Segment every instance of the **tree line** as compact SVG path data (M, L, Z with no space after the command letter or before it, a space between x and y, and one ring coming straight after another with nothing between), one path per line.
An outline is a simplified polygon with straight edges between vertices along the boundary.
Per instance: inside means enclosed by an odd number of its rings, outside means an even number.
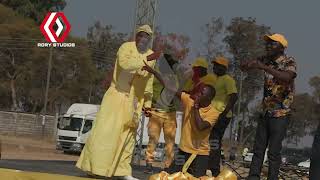
M39 30L39 25L47 12L53 10L61 11L68 4L63 0L42 1L38 0L0 0L0 109L34 113L42 113L44 105L44 97L49 55L52 53L52 67L48 100L48 113L54 113L58 110L64 109L73 103L86 103L99 104L112 78L112 73L117 50L122 43L132 39L132 34L116 33L111 25L104 25L97 21L89 27L85 38L69 36L66 42L76 42L76 48L56 48L52 49L35 47L37 42L45 42ZM250 71L241 75L238 67L241 61L256 58L264 54L264 42L261 36L272 32L269 26L257 23L255 18L234 17L230 22L225 22L220 18L213 18L206 24L200 27L204 41L196 55L204 56L209 60L219 55L223 55L231 59L230 72L236 79L239 87L242 81L242 91L240 105L240 113L236 119L240 126L239 132L240 136L239 140L242 145L252 142L254 130L261 113L259 105L249 108L251 104L259 100L263 85L263 74L258 71ZM293 106L293 111L288 136L291 141L298 143L297 139L305 135L308 130L315 126L316 120L320 117L318 112L320 96L320 77L314 77L308 82L313 89L313 93L297 94ZM159 27L156 31L155 43L167 38L176 43L166 46L171 47L182 62L188 57L190 40L188 36L176 33L170 33L162 34Z

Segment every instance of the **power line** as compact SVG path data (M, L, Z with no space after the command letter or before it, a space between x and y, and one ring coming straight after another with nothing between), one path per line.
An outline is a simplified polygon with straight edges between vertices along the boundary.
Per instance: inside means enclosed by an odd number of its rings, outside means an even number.
M0 48L8 48L12 49L23 48L27 49L38 48L40 48L36 46L38 45L31 46L27 44L17 44L19 43L13 44L4 44L0 42L0 46L3 46L1 47ZM96 53L104 54L108 52L109 51L104 51L98 48L96 48L85 46L75 46L77 47L69 48L63 48L66 49L74 50L81 49L85 49L94 51Z
M36 46L32 46L17 44L12 44L4 45L0 43L0 48L9 49L29 49L40 48ZM107 53L109 51L102 51L98 49L94 48L86 47L76 47L74 48L63 48L63 50L66 50L67 49L71 51L75 51L83 49L90 50L95 53L103 55ZM13 46L13 47L10 46L14 45Z
M5 37L1 36L3 37L0 36L0 40L38 40L36 41L40 40L44 40L45 39L40 39L26 38L9 38Z

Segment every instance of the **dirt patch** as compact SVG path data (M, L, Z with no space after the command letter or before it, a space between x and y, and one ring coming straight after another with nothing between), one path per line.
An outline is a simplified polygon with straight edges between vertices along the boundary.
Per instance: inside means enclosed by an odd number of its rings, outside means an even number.
M1 159L12 159L35 160L54 160L71 161L75 161L80 157L77 155L65 154L61 151L55 150L56 146L55 141L46 139L35 138L29 137L24 137L4 136L0 136L1 144Z

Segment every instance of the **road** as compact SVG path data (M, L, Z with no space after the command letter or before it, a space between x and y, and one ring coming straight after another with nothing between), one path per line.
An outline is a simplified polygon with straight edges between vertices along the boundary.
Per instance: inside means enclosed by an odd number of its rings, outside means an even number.
M16 137L0 136L0 138L2 141L2 158L0 161L0 168L4 168L20 170L27 171L49 173L82 177L86 177L85 173L75 167L76 160L78 160L79 156L72 154L66 154L60 151L55 150L55 143L32 139L20 137ZM296 166L286 166L281 168L281 175L286 179L294 180L307 179L302 176L306 176L307 169L295 167ZM241 177L247 177L249 169L248 168L250 163L244 163L240 162L238 163L230 164L229 168L233 169ZM139 179L144 180L149 176L143 173L144 167L134 166L133 169L133 175ZM264 167L263 173L266 174L267 167ZM141 162L144 164L144 161Z
M37 160L0 160L0 168L4 168L20 170L26 171L39 172L57 174L73 176L82 177L87 177L85 173L75 167L75 161L57 161ZM144 167L138 166L134 166L133 169L133 176L142 180L144 180L148 179L148 175L143 173Z

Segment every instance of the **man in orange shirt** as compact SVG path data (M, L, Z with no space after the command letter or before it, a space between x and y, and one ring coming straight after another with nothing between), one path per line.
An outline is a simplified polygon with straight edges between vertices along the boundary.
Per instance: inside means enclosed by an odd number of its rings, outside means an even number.
M268 147L268 180L277 180L281 163L281 156L282 142L285 137L291 114L291 104L293 103L294 93L294 84L297 73L297 69L295 59L285 54L285 50L288 46L288 42L282 34L264 35L266 55L255 60L247 61L243 61L241 64L241 69L245 71L252 69L256 69L264 71L265 78L264 83L263 103L264 117L258 123L256 132L255 143L253 149L254 154L252 160L249 173L248 180L259 180L264 159L263 157Z
M177 97L181 98L183 106L184 112L184 116L182 126L181 138L179 146L179 152L174 161L169 169L173 172L181 171L182 167L184 164L192 154L196 154L197 156L191 164L188 170L189 173L196 177L205 176L209 158L210 147L209 144L209 138L211 130L213 126L218 118L220 113L210 104L215 95L215 90L213 86L210 82L204 82L197 86L196 90L192 91L195 92L191 95L184 92L177 91L173 88L168 87L157 72L147 65L143 69L155 75L155 76L168 90L175 91Z

